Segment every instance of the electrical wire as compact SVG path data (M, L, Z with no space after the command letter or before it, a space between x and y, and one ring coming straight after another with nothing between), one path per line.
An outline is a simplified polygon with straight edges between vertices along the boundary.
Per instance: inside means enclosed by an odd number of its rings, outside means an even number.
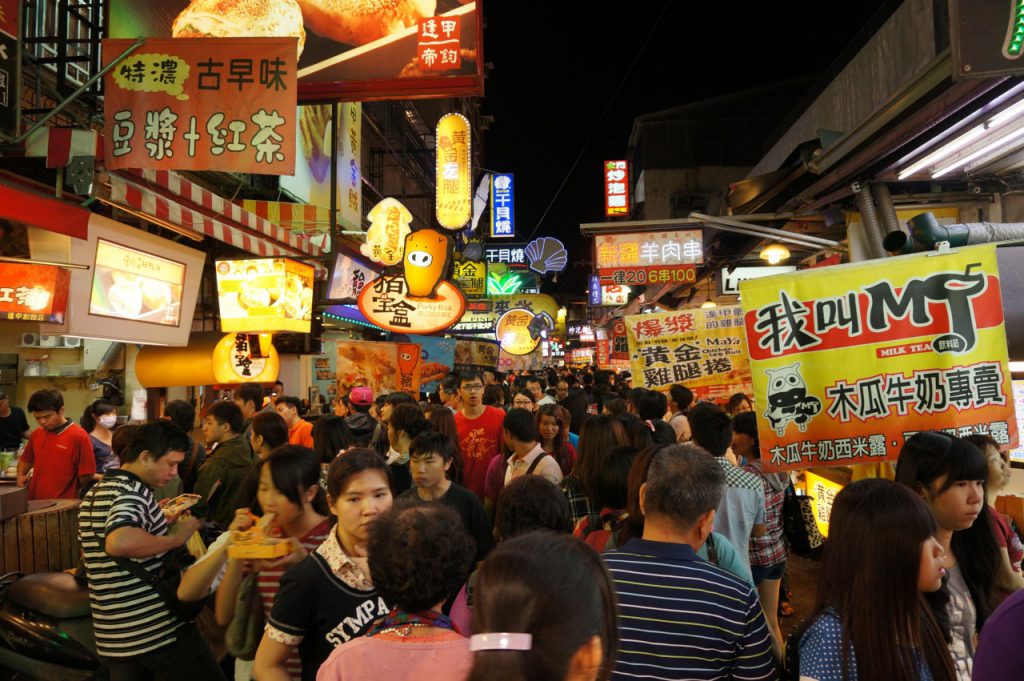
M611 108L660 24L673 0L666 1L644 41L634 56L629 66L609 100L602 113L565 177L526 241L529 242L533 237L556 202L605 119Z

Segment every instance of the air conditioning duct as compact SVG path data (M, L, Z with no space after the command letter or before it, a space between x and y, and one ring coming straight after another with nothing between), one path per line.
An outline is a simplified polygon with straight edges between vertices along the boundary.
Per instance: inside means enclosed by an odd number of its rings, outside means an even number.
M997 223L985 222L941 225L930 211L915 216L908 221L909 233L902 231L891 231L885 238L884 249L892 255L908 254L913 252L933 250L939 242L948 242L951 247L957 247L989 243L1024 239L1024 223Z

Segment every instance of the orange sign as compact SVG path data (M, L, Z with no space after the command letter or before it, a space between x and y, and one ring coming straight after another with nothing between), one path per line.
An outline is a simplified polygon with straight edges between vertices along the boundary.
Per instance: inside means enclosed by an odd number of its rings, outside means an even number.
M628 191L629 187L628 164L624 159L615 161L604 161L604 168L605 206L606 217L628 216L630 212Z
M459 230L467 224L472 216L471 131L469 121L462 114L451 113L442 116L437 125L436 134L436 215L439 225L450 230Z
M393 332L417 334L431 334L447 329L460 319L465 309L465 298L459 289L448 281L441 281L432 297L427 298L414 296L410 293L405 277L382 276L365 285L358 297L359 309L369 322Z
M420 390L421 376L420 367L422 354L420 345L409 343L398 343L397 348L397 364L399 371L398 377L399 383L398 390L414 396L419 394Z
M56 266L36 264L0 263L0 319L20 321L38 321L63 323L67 305L68 291L70 276L68 270Z
M126 168L208 170L284 175L295 173L296 105L296 38L183 38L175 39L150 39L104 77L106 162L109 169ZM128 49L134 40L103 40L104 66Z

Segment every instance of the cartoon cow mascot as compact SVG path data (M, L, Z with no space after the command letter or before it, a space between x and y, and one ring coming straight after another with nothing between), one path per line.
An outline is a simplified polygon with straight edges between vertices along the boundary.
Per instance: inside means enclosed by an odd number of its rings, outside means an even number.
M808 396L805 382L799 371L799 363L766 370L769 382L767 393L768 406L763 415L769 420L771 426L779 436L783 436L789 421L795 422L801 432L805 431L809 421L821 411L821 401L813 396Z

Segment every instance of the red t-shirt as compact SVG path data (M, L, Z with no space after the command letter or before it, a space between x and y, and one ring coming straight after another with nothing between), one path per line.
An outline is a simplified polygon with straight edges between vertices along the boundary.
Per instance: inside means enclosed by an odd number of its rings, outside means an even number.
M312 427L312 423L304 420L300 420L297 425L289 430L289 444L313 448Z
M61 430L54 432L39 428L32 432L22 455L22 461L32 465L33 470L29 485L29 499L76 499L79 486L79 476L94 475L96 468L93 447L88 434L70 419Z
M454 415L463 459L463 485L482 499L484 498L485 479L488 466L493 458L499 455L500 447L503 441L503 421L506 413L497 407L485 406L482 414L474 419L469 419L461 411Z

